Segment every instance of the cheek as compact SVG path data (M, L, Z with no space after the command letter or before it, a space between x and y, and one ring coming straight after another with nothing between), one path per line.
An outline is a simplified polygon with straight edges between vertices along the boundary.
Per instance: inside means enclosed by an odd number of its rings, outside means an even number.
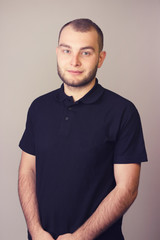
M57 60L58 64L60 67L64 67L66 64L66 62L64 58L59 57Z
M94 59L91 61L87 63L89 63L88 66L86 62L86 67L87 65L89 69L93 69L99 65L98 59L96 59L98 58Z

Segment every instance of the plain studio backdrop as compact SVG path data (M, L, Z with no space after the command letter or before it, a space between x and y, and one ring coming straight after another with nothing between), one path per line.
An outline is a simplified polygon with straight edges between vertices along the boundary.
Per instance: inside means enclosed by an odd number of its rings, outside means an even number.
M57 88L61 85L61 81L57 75L56 59L55 50L57 43L58 32L62 25L73 19L82 17L90 18L94 21L102 28L105 38L105 49L107 52L107 56L103 66L98 72L98 77L99 81L104 87L116 92L131 100L137 107L141 116L145 140L149 162L142 164L142 168L138 198L126 214L124 218L123 226L123 230L126 240L160 240L160 214L159 210L160 196L159 186L160 178L160 164L159 160L160 152L160 105L160 9L160 0L83 0L79 1L67 0L0 0L0 74L0 128L0 190L1 194L0 199L0 240L22 240L27 239L25 221L19 203L17 191L17 185L18 167L21 153L18 144L24 130L27 112L29 106L36 97Z

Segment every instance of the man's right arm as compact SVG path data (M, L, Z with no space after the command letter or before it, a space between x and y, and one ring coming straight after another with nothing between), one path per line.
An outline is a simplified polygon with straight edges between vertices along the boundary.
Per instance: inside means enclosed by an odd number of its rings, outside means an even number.
M34 156L22 151L22 155L19 169L18 188L19 195L20 201L24 215L26 220L27 226L32 237L32 240L53 240L52 236L47 232L43 230L43 229L40 222L36 192L36 177L35 156Z

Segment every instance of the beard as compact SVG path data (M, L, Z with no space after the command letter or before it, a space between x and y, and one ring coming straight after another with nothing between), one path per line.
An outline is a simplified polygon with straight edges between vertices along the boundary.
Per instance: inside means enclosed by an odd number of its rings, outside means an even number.
M94 69L87 74L84 78L79 81L75 82L74 80L71 80L65 76L65 75L62 71L57 62L57 71L59 76L63 82L64 83L67 85L71 87L82 87L87 85L93 81L95 79L98 67L98 63L94 68Z

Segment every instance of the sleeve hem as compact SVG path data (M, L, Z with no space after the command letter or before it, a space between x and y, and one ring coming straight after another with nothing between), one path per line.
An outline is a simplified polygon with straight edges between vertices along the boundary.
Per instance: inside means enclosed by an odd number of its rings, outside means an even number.
M114 164L127 164L136 163L147 162L148 160L146 156L142 157L143 156L136 157L136 159L132 157L128 157L130 156L126 157L118 157L117 161L115 158Z
M35 152L29 149L28 149L20 144L19 145L20 149L25 152L34 156L35 156Z

